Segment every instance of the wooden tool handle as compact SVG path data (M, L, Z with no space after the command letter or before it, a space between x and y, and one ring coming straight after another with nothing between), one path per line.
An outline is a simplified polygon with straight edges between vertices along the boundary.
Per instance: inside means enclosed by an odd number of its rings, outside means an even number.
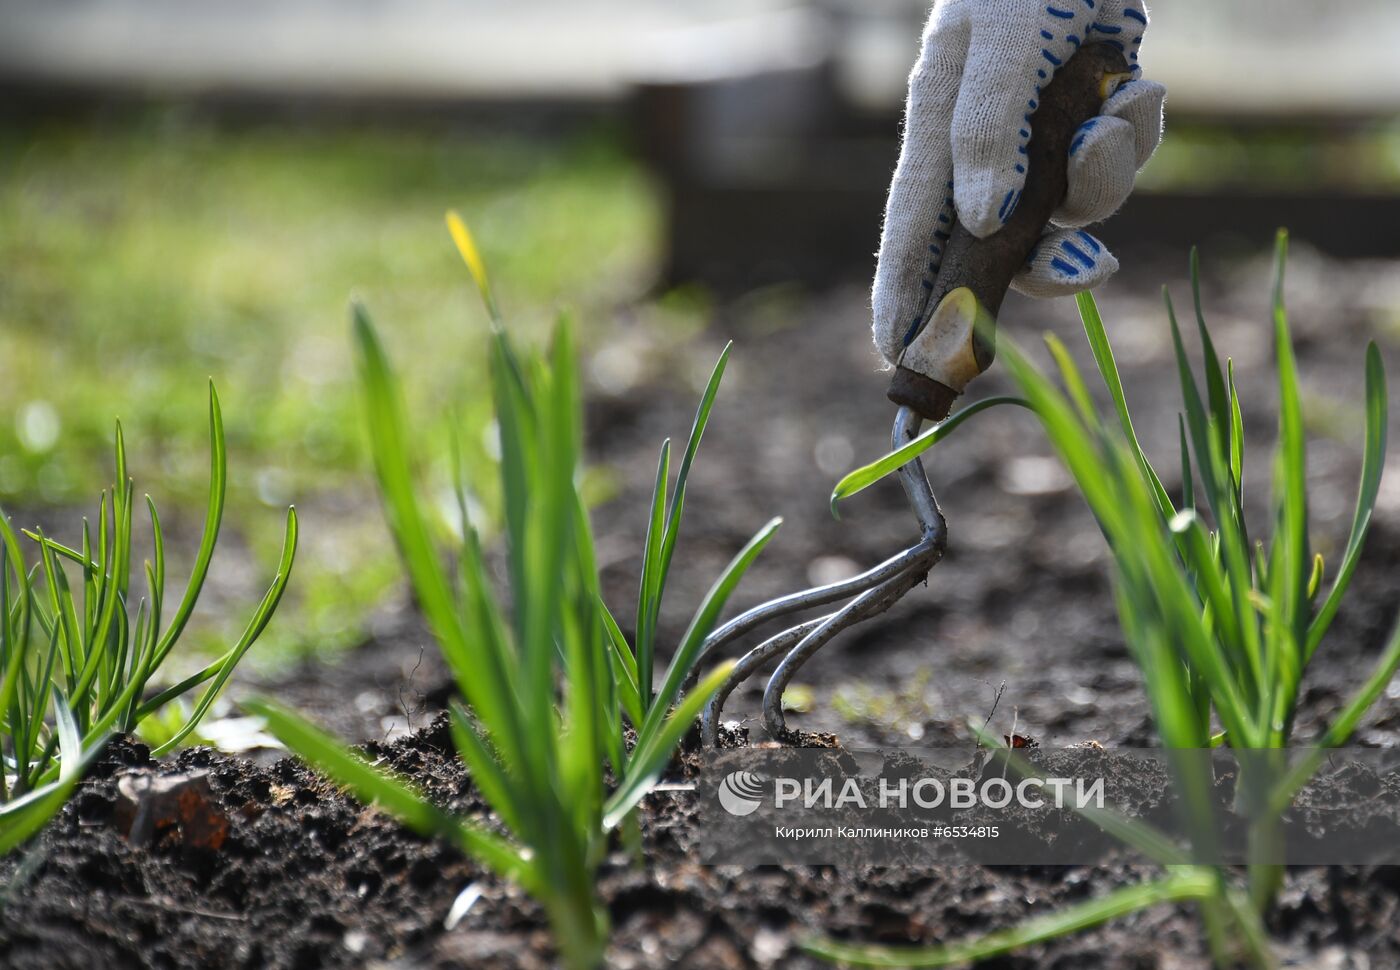
M1032 121L1032 135L1027 147L1027 176L1022 194L1011 217L996 233L979 240L958 223L951 232L924 320L910 344L924 339L934 358L960 356L964 360L950 364L949 373L971 377L988 369L994 357L993 328L984 321L994 321L1014 275L1022 268L1066 194L1069 145L1081 125L1099 113L1102 103L1116 85L1117 75L1127 75L1128 67L1121 52L1106 43L1085 44L1056 74L1043 91ZM887 396L897 405L909 407L928 421L942 421L963 389L904 366L903 357L893 376ZM972 292L984 323L974 327L969 319L952 334L931 333L930 321L948 294L963 287ZM951 384L966 383L957 376Z

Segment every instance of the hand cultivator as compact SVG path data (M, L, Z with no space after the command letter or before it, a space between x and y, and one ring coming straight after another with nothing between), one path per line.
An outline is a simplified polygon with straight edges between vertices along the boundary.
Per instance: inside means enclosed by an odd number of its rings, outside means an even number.
M1028 151L1029 172L1023 193L1006 223L994 234L979 240L960 224L954 227L945 245L937 282L930 287L924 309L909 331L887 395L898 406L891 443L897 449L916 437L923 421L942 422L968 383L993 363L995 318L1013 277L1032 255L1051 217L1066 194L1069 148L1079 126L1098 113L1101 104L1129 74L1122 53L1105 43L1085 45L1045 86ZM774 634L744 655L703 712L702 733L705 744L715 745L723 703L736 687L774 657L783 656L765 688L763 708L765 726L774 739L791 740L782 709L783 692L802 665L839 633L890 608L926 576L941 559L947 542L947 525L920 460L915 457L898 474L920 529L919 541L874 568L848 580L795 593L758 605L716 630L705 643L702 655L715 652L773 619L846 601L843 606Z

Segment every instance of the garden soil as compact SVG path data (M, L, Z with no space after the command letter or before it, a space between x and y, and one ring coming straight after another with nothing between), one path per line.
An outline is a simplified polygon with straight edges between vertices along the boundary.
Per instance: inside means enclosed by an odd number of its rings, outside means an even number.
M119 738L68 806L30 850L1 863L0 965L11 967L261 967L528 968L553 966L543 915L530 900L444 845L409 833L284 757L234 757L199 747L153 762L142 744ZM855 290L805 297L775 289L721 308L705 333L677 338L648 317L621 310L588 366L590 455L610 493L594 514L607 597L621 616L634 601L648 491L661 438L684 438L700 387L725 338L737 345L693 478L661 631L663 644L676 642L697 599L747 537L775 513L788 520L746 579L729 611L875 563L917 538L897 485L884 482L831 516L826 497L839 474L884 450L891 413L866 331L865 295ZM895 609L834 641L795 678L793 726L832 733L846 746L966 743L969 718L1055 746L1154 744L1140 685L1116 624L1103 540L1025 411L990 412L936 449L926 464L950 525L949 555ZM641 808L649 865L641 871L616 854L604 862L599 887L616 931L608 962L615 967L761 968L821 966L798 947L812 933L886 943L932 943L988 931L1152 877L1154 870L1124 858L1093 867L702 867L705 833L684 793L656 793ZM449 677L409 607L382 616L375 637L353 651L272 676L244 673L236 690L261 690L299 707L417 782L438 803L469 816L486 814L436 714L452 694ZM1334 568L1346 537L1358 469L1364 341L1380 339L1391 375L1400 374L1400 276L1394 263L1338 264L1302 251L1291 262L1289 294L1312 437L1309 468L1316 544ZM1334 969L1400 967L1400 870L1386 866L1290 870L1269 930L1285 966ZM1339 708L1379 654L1400 600L1400 467L1392 460L1373 532L1349 599L1307 675L1298 730L1307 739ZM1158 283L1173 282L1179 304L1189 307L1189 290L1177 265L1141 266L1108 286L1100 300L1145 445L1175 489L1177 387ZM1208 279L1205 294L1217 347L1235 359L1252 455L1246 474L1256 493L1267 493L1273 409L1265 263L1242 258ZM986 964L1004 968L1197 968L1207 964L1191 908L1163 906ZM198 838L189 825L158 825L145 839L131 835L127 793L143 778L203 775L193 809L218 823ZM1006 332L1026 346L1053 329L1087 362L1071 301L1037 304L1012 298L1002 313ZM1392 747L1400 737L1400 690L1391 688L1361 724L1357 744ZM730 741L763 741L759 681L729 701ZM482 896L451 931L443 924L459 892L475 883ZM975 397L1007 389L996 370L972 388ZM697 770L693 757L672 767L677 780Z

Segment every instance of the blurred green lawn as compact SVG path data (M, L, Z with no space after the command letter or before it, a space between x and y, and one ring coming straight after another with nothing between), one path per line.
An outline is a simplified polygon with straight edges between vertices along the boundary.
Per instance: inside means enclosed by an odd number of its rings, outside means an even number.
M484 312L442 225L444 209L458 208L476 232L512 326L542 332L562 305L577 308L580 321L599 320L646 285L657 232L657 205L643 176L605 133L553 142L451 130L218 126L172 109L105 124L52 123L0 129L0 502L19 521L46 515L76 531L79 513L93 515L99 490L111 482L112 419L123 419L138 494L150 490L183 553L195 546L207 473L207 377L219 385L230 446L230 500L209 605L219 621L200 629L204 641L226 637L251 608L275 561L284 505L296 503L303 516L303 543L290 593L258 651L263 658L354 643L399 576L367 472L348 336L346 301L355 293L371 307L408 388L410 413L433 421L415 429L421 442L445 443L448 415L460 413L468 448L484 449L489 410L483 378Z

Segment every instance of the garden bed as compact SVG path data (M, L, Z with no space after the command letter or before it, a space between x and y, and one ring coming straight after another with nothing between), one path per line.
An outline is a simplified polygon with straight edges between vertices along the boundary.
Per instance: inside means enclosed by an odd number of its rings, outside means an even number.
M288 759L265 765L196 748L157 765L140 745L119 741L41 844L41 875L6 903L5 963L14 967L352 967L356 966L545 968L552 965L549 933L536 905L452 850L410 834ZM800 938L822 932L893 943L930 942L1016 923L1032 908L1041 911L1145 879L1152 868L1122 861L1095 867L971 867L839 870L827 867L703 867L694 862L706 834L682 796L653 795L642 812L649 868L639 872L618 854L601 870L600 889L615 924L611 966L716 968L824 966L795 949ZM1373 966L1392 966L1400 957L1394 930L1400 884L1395 867L1295 870L1274 917L1275 943L1295 967L1364 967L1347 954L1367 954ZM1160 908L990 964L1003 967L1192 967L1205 965L1196 919L1184 909ZM208 772L213 810L229 819L229 835L218 850L191 846L174 827L147 848L134 848L119 834L117 778L134 774ZM405 739L369 750L421 785L440 803L468 813L483 808L451 746L444 717ZM451 933L442 926L459 890L477 882L484 895Z
M118 741L32 852L3 862L2 877L24 875L0 914L0 962L17 966L396 966L548 967L550 939L536 904L451 850L408 833L289 761L246 760L194 749L151 766L139 745ZM1027 415L990 415L932 452L926 464L952 527L949 556L899 607L832 644L800 673L812 711L792 715L795 727L835 732L847 745L892 744L918 733L920 745L966 740L965 719L986 716L1005 681L993 726L1034 736L1043 746L1148 744L1153 740L1138 676L1122 645L1108 584L1106 552L1092 521ZM867 339L864 293L848 292L794 304L774 294L724 310L711 333L737 336L736 354L695 471L659 643L675 643L687 610L733 553L771 513L788 522L746 578L729 611L881 559L914 539L914 522L892 482L848 503L838 523L827 513L827 493L838 474L882 451L891 414ZM682 795L654 794L642 806L649 868L637 872L618 856L603 867L600 889L616 928L610 962L617 966L809 966L794 945L816 930L876 942L933 942L1001 926L1148 877L1149 866L873 870L704 868L696 863L704 837ZM683 435L715 347L707 336L680 347L659 333L619 323L614 338L629 350L626 369L604 355L593 360L588 436L594 462L613 468L618 494L594 514L607 597L621 603L636 595L640 533L659 438ZM373 739L406 724L417 733L372 749L458 812L482 807L433 712L450 696L447 675L428 636L406 610L384 620L384 634L330 665L311 664L261 686L347 736ZM1358 465L1360 358L1383 307L1400 301L1379 288L1393 267L1335 264L1298 254L1291 268L1290 303L1306 393L1316 398L1312 475L1317 546L1334 562L1345 536ZM1400 880L1392 868L1293 871L1271 923L1281 955L1302 967L1400 965L1396 925ZM1351 595L1307 676L1298 734L1311 738L1355 686L1393 622L1400 568L1400 503L1391 477ZM1136 267L1137 279L1115 282L1101 300L1148 452L1169 455L1175 446L1175 377L1154 283L1182 277L1172 268ZM1205 966L1198 924L1185 908L1160 907L992 964L1004 966ZM1220 350L1235 357L1253 454L1266 454L1273 434L1264 264L1250 263L1210 282L1206 297ZM208 771L212 806L228 823L220 849L187 847L173 830L143 848L119 834L119 775ZM1017 336L1050 326L1081 350L1072 305L1015 302L1002 315ZM1357 733L1361 744L1394 745L1400 725L1400 695L1386 694ZM442 924L460 890L479 879L485 894L451 933ZM726 705L756 738L759 682ZM997 370L973 394L992 394L1002 380ZM1398 372L1395 343L1381 346L1392 373Z

